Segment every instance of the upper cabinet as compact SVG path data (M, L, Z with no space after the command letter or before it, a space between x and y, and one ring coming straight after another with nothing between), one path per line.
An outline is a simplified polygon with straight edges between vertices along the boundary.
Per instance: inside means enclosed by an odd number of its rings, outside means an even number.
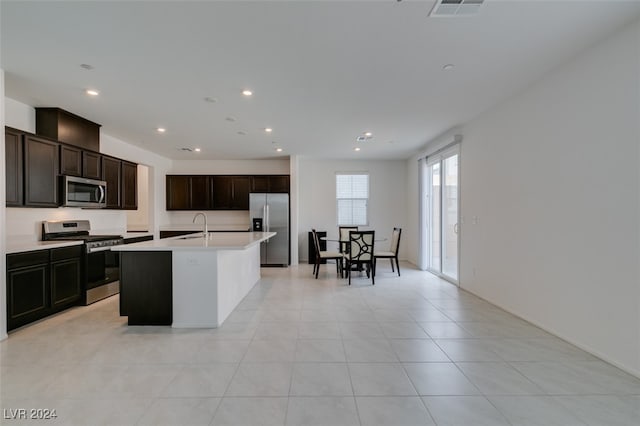
M6 206L21 206L24 200L23 195L23 134L16 130L10 128L6 128L5 133L5 149L6 171Z
M59 153L59 144L50 140L32 135L26 135L24 142L24 205L31 207L58 207L58 197Z
M251 192L282 193L288 193L290 190L290 177L287 175L261 175L259 176L253 176Z
M236 175L166 175L166 210L249 210L249 193L254 192L289 192L289 176L283 175L264 175L258 176Z
M207 210L211 209L211 180L209 176L173 175L166 175L166 206L167 210Z
M100 125L59 108L36 108L36 133L74 146L98 152L100 151Z
M124 161L122 161L122 177L121 200L121 208L127 210L137 210L137 164Z
M39 108L36 114L38 130L62 138L68 143L72 143L79 139L88 138L94 141L89 146L96 149L86 148L87 144L77 146L61 143L47 136L36 135L5 126L6 207L58 207L60 203L58 190L60 175L78 176L90 179L106 180L107 184L107 208L133 210L137 209L137 164L97 153L99 130L99 125L56 108Z
M101 179L106 182L107 202L107 208L114 209L137 210L137 164L128 162L114 157L103 155L101 167L102 171L102 175Z
M106 156L102 156L102 180L106 182L107 185L106 190L107 193L106 198L107 201L106 206L108 208L117 209L121 208L121 191L122 183L121 160L116 158Z
M82 150L78 148L66 145L60 145L60 173L64 175L78 176L82 176Z
M82 151L82 176L89 179L102 179L102 156L98 153L93 152L89 151Z
M212 176L213 209L220 210L249 210L249 194L251 191L251 176Z

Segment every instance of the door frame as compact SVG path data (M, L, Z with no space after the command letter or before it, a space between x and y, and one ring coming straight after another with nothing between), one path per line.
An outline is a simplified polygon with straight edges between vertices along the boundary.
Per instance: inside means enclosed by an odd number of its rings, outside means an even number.
M428 226L426 227L427 237L427 253L428 265L427 270L438 277L450 282L460 287L460 269L462 228L461 215L461 148L459 143L453 146L447 147L427 157L425 165L427 169L427 187L429 192L427 198L427 213ZM444 186L444 160L454 155L458 155L457 178L457 222L458 226L457 239L457 256L456 263L457 279L443 273L444 250L445 203L443 202ZM435 164L440 164L440 185L438 197L440 198L440 248L439 271L430 267L431 263L432 245L431 236L432 210L432 174L429 168Z

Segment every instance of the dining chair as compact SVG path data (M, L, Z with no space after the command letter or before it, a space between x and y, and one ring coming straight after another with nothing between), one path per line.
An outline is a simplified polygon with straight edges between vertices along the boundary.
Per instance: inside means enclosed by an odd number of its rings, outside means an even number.
M351 286L351 277L352 267L357 265L360 269L364 266L366 266L367 277L372 278L372 285L375 285L374 262L374 255L375 231L349 231L349 252L346 258L346 272L348 276L348 282Z
M312 229L312 236L316 254L314 265L313 273L316 279L318 278L319 268L322 260L329 260L331 259L336 260L336 268L338 276L342 276L342 265L344 257L342 253L337 252L325 251L321 251L319 241L318 235L315 229Z
M358 226L339 226L339 234L338 238L340 242L339 243L339 251L342 253L348 253L349 239L349 233L352 231L358 231Z
M379 259L389 258L391 264L392 272L394 272L394 260L395 260L398 276L400 276L400 269L398 261L398 255L401 233L402 229L394 226L389 251L382 251L374 253L374 275L375 275L378 258Z

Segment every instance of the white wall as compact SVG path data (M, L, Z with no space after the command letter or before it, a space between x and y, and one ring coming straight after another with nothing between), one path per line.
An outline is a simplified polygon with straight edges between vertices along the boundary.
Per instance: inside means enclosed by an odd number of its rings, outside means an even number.
M150 216L152 213L149 209L149 199L151 194L149 192L149 167L144 165L138 164L137 171L137 185L138 189L137 200L137 210L127 210L126 214L127 230L148 230L151 219Z
M374 161L315 160L307 158L300 158L298 167L299 201L299 212L298 243L300 262L308 260L308 232L313 228L319 231L327 231L328 236L336 238L338 233L336 213L335 172L368 172L370 176L370 187L369 210L370 224L367 228L376 230L376 237L390 237L394 226L405 228L407 217L406 204L407 200L406 185L406 160ZM403 229L399 257L406 260L407 253ZM389 242L379 243L386 249ZM328 249L338 249L329 245Z
M624 29L553 71L527 90L464 125L461 162L461 192L463 217L479 217L475 225L468 220L462 225L460 282L462 287L640 377L640 197L640 22Z
M18 129L32 133L35 133L35 109L30 106L12 99L4 97L5 103L5 109L6 125Z
M289 174L289 159L277 159L273 160L174 160L169 174L235 174L239 175L244 174Z

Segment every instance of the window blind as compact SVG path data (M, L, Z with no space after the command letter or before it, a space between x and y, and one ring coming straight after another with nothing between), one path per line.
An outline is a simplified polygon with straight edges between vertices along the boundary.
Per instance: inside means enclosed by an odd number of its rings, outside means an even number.
M369 174L336 174L336 188L337 210L338 225L368 225Z

